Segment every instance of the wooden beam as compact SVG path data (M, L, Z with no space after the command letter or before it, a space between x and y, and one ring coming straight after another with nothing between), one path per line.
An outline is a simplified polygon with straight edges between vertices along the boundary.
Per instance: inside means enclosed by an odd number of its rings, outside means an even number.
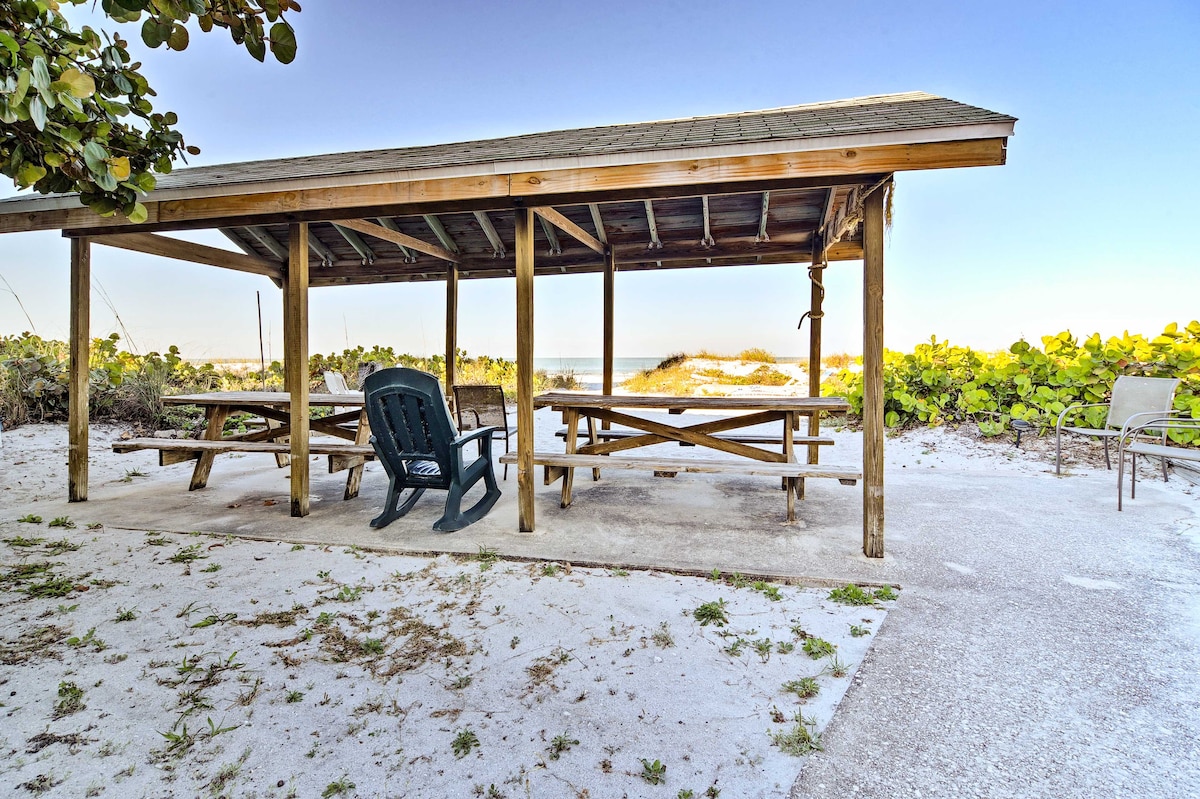
M767 231L768 214L770 201L770 191L764 191L762 195L759 226L756 241L761 242L766 242L770 241Z
M611 248L605 255L603 278L603 334L602 357L602 394L612 395L614 388L613 384L615 313L615 285L616 257Z
M247 243L240 233L238 228L222 227L217 229L232 243L246 255L257 258L260 257L251 245Z
M596 238L604 244L608 245L608 239L599 205L596 203L589 203L588 206L594 226L596 230Z
M459 249L456 243L446 230L437 215L427 214L422 217L445 248L445 249L455 254L459 253Z
M486 211L475 211L474 216L493 248L495 258L504 258L506 255L506 249L504 244L493 224Z
M288 257L287 249L264 227L260 226L249 226L244 228L248 233L258 241L280 261L286 261Z
M307 244L310 249L320 260L323 266L331 266L336 262L337 258L336 254L320 241L313 230L309 226Z
M332 223L332 225L342 237L361 257L364 265L368 265L373 264L376 259L376 255L366 243L352 230L336 223Z
M826 268L825 249L817 237L814 247L809 273L810 287L810 305L809 316L810 326L808 362L808 370L809 396L815 397L820 396L822 372L822 348L823 302L825 295L823 276ZM814 414L809 417L808 428L809 437L818 437L820 433L820 415ZM819 460L819 446L810 444L808 448L807 459L808 464L817 464Z
M454 398L453 389L456 382L458 283L459 278L458 265L453 262L449 262L446 270L445 355L445 377L446 397L453 408Z
M407 262L411 263L415 263L417 259L417 251L411 250L407 247L394 241L391 241L401 252ZM376 221L387 229L397 233L401 232L395 220L389 217L380 217Z
M151 233L125 233L100 237L92 240L98 244L154 255L224 268L279 279L282 275L280 265L264 258L246 255L206 245L198 244Z
M285 380L290 399L290 483L291 517L301 517L309 515L309 487L310 475L309 452L309 369L308 334L309 228L306 222L289 226L289 260L284 280L284 312Z
M533 344L534 324L534 263L533 214L529 209L515 209L516 301L517 396L518 511L520 532L533 532L535 525L534 492Z
M338 225L378 238L451 262L458 262L461 258L455 253L417 238L368 221L364 219L339 220Z
M587 233L584 229L556 210L550 207L535 207L530 209L546 222L556 227L597 253L604 255L606 248L605 243Z
M867 557L880 558L884 557L884 401L883 368L884 191L880 190L868 195L864 205L864 274L863 417L863 552Z
M84 238L71 240L70 295L69 390L68 449L68 502L82 502L88 500L88 435L90 356L90 241Z
M554 256L562 254L562 247L554 228L548 221L539 215L538 221L547 240L548 244L548 254Z
M715 246L715 241L711 232L711 222L709 200L708 195L701 196L702 204L703 237L700 243L706 248Z
M647 198L644 202L649 232L651 240L647 248L649 249L662 248L663 244L659 237L652 201Z

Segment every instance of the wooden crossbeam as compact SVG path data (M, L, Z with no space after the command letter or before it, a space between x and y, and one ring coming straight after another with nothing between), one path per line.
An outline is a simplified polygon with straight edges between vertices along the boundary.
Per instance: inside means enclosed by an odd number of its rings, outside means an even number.
M391 242L400 249L406 261L410 263L415 263L417 259L417 251L411 250L403 245L396 242ZM393 218L385 217L380 217L376 219L380 225L394 232L401 232L399 227Z
M506 255L506 249L504 244L488 215L486 211L475 211L474 216L485 234L494 251L494 257L503 259Z
M92 238L95 243L118 248L265 276L281 280L282 272L280 264L257 256L251 256L205 245L180 240L152 233L126 233Z
M457 262L461 259L453 252L400 232L362 219L339 220L338 224L349 229L395 243L408 248L451 262Z
M424 214L423 218L445 249L453 253L457 254L459 249L456 243L446 230L439 218L435 215L431 214Z
M597 239L607 246L608 243L607 235L606 233L602 216L598 204L589 202L588 206L594 226L595 226Z
M334 222L333 226L337 231L351 246L361 257L364 264L367 265L374 263L376 258L375 254L367 244L354 232Z
M221 227L217 229L245 254L254 257L259 257L258 253L242 237L239 233L237 228Z
M663 244L659 237L652 202L647 198L644 202L651 241L647 249L662 248Z
M599 254L603 254L606 248L605 243L587 233L584 229L556 210L550 207L533 207L533 212L546 222L562 231Z

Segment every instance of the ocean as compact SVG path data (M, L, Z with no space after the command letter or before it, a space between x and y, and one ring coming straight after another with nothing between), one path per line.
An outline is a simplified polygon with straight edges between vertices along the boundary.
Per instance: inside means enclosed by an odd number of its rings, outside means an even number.
M601 390L602 384L603 360L599 357L535 357L534 366L536 370L543 370L551 375L572 372L586 390ZM615 357L613 363L614 383L618 385L636 373L657 366L666 356L657 357Z

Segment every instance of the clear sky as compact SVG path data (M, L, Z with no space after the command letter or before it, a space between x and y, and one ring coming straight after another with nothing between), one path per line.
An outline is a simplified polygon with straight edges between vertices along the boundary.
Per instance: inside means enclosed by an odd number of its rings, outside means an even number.
M1004 167L902 173L898 178L894 224L886 255L886 346L903 350L934 335L986 350L1068 329L1077 334L1158 333L1166 323L1200 318L1200 203L1200 4L1195 0L1128 2L734 2L615 0L606 3L308 1L293 21L301 49L293 65L257 64L222 31L194 36L187 52L146 51L144 71L159 94L156 110L176 110L186 140L203 148L194 165L286 156L438 143L556 129L740 111L890 92L921 90L1019 117ZM809 299L804 270L786 265L617 275L617 356L646 356L701 349L732 352L758 345L781 355L803 355L808 335L795 326ZM178 344L187 357L243 356L257 353L255 291L261 291L271 352L281 358L280 295L267 279L96 247L92 275L111 303L93 294L93 335L114 332L118 313L139 351ZM324 288L311 293L311 351L378 344L419 354L442 348L444 291L441 283ZM56 233L0 236L0 269L43 337L66 338L68 309L68 246ZM601 323L599 276L540 278L536 285L536 356L599 355ZM459 342L471 354L515 354L513 283L508 279L462 283ZM833 264L827 279L826 352L861 352L861 265ZM31 325L0 281L0 334L18 333ZM230 247L220 234L192 234L189 238ZM135 25L122 33L143 51Z

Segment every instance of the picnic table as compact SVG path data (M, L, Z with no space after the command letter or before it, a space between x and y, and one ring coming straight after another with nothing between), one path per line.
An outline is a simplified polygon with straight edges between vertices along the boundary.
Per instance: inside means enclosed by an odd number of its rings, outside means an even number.
M832 439L797 435L800 418L823 413L846 413L850 405L843 397L676 397L633 395L601 395L550 391L534 398L534 407L561 411L565 422L565 453L534 452L534 463L544 467L546 485L563 478L561 507L571 505L574 468L593 468L593 479L599 479L600 468L651 469L659 476L673 476L679 472L719 472L780 477L787 494L787 521L795 521L795 498L803 498L803 480L808 477L828 477L852 484L862 477L859 469L818 465L815 455L817 445L832 445ZM618 453L668 442L705 447L738 458L732 459L669 458L655 455L613 456ZM669 424L624 412L631 410L667 411L670 416L692 411L732 412L737 415L684 425ZM778 439L758 433L732 433L772 422L783 424ZM795 445L804 443L812 447L811 463L797 463ZM597 430L597 422L621 425L625 430ZM587 423L586 443L579 446L581 420ZM779 443L779 451L754 445ZM514 454L502 457L501 462L517 462Z
M149 449L159 451L160 466L196 459L189 490L205 488L216 455L228 452L261 452L275 454L278 466L286 466L290 432L290 394L283 392L253 391L227 391L162 397L164 405L194 405L204 409L207 423L204 437L199 439L136 438L113 442L113 452L123 453ZM363 392L353 392L345 394L314 393L309 395L309 408L335 408L334 414L310 419L310 431L338 438L351 443L310 441L309 453L329 456L329 473L349 470L344 498L350 499L358 495L365 460L373 456ZM226 419L233 413L248 413L266 420L266 427L227 436L223 434Z

